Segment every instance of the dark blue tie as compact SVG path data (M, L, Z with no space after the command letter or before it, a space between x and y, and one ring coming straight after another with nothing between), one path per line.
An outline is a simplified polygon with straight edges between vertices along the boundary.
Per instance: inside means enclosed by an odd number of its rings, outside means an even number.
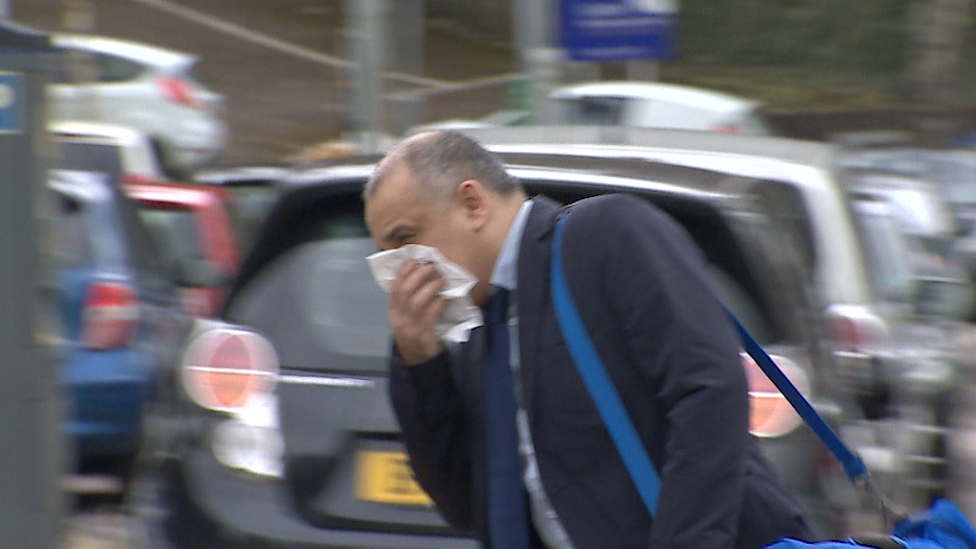
M527 496L522 480L521 466L518 454L518 438L515 421L516 407L514 395L512 372L509 360L508 307L508 291L500 288L489 301L487 309L487 351L485 363L486 375L488 475L488 523L491 549L528 549L530 545L527 506Z

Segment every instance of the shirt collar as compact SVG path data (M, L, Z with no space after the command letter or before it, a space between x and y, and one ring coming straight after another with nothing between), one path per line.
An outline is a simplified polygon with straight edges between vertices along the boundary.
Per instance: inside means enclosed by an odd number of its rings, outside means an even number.
M521 206L509 229L490 278L490 285L504 288L510 291L517 290L517 268L519 251L526 224L533 204L533 200L526 200Z

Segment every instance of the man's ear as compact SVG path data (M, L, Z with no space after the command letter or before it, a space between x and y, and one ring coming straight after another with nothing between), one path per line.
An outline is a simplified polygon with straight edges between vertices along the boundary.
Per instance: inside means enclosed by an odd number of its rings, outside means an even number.
M472 179L463 181L458 187L455 198L458 206L461 208L462 215L468 220L472 222L475 230L480 230L487 222L491 212L492 207L492 203L490 195L485 187L479 181Z

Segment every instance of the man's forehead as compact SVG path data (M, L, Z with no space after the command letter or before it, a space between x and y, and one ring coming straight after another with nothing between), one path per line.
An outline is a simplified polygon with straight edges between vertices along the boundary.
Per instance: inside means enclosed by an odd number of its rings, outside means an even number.
M400 164L388 172L388 174L380 184L376 188L373 197L374 199L382 195L392 195L396 198L402 199L408 197L412 197L417 191L419 186L412 172L407 166Z
M417 198L418 186L408 171L399 169L392 173L377 188L373 195L366 203L366 215L371 231L383 232L389 230L389 225L401 222L416 215L423 205ZM376 236L384 236L382 233Z

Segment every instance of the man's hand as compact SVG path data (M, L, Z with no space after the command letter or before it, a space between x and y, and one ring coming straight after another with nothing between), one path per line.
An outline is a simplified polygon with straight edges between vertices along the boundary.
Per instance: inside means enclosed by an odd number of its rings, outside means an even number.
M414 261L407 261L401 268L391 288L389 296L389 318L397 351L404 364L415 365L431 360L443 351L444 346L436 331L440 315L445 305L445 299L439 295L444 285L444 281L433 264L419 264Z

